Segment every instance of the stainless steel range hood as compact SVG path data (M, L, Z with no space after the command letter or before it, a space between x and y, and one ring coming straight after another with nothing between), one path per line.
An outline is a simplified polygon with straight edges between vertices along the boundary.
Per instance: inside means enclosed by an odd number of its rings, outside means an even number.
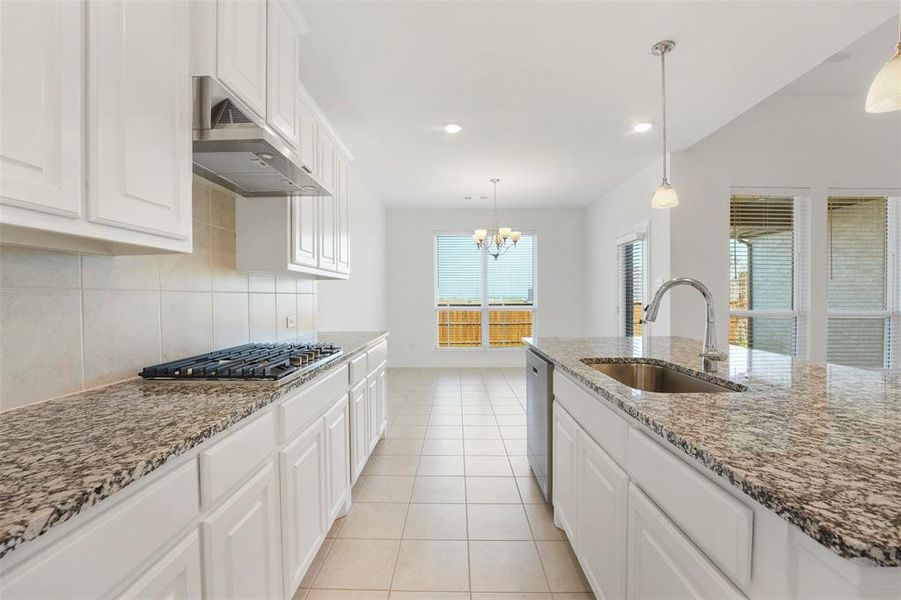
M309 170L301 161L297 152L293 149L212 77L194 77L193 169L196 174L225 187L244 197L297 196L331 196L312 177Z

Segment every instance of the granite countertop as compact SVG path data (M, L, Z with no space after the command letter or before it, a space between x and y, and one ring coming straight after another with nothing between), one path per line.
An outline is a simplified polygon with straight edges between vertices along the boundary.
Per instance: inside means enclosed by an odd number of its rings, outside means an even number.
M387 336L387 332L319 333L314 340L339 345L343 350L341 357L285 383L267 382L201 382L145 381L139 378L0 413L0 558L23 543L36 538L163 465L167 460L182 454L322 374L341 365L377 341Z
M866 566L901 566L901 376L832 365L814 365L776 354L731 346L729 361L720 364L718 376L748 387L747 391L706 394L661 394L634 390L581 363L580 358L646 357L652 362L664 361L694 372L700 371L700 341L674 337L644 338L525 338L528 346L581 383L699 463L839 555Z

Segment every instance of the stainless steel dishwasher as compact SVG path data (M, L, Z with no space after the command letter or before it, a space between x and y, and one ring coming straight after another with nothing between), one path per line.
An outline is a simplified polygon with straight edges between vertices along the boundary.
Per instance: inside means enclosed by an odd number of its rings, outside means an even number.
M530 468L538 483L547 502L552 501L552 440L553 366L531 350L527 350L527 449Z

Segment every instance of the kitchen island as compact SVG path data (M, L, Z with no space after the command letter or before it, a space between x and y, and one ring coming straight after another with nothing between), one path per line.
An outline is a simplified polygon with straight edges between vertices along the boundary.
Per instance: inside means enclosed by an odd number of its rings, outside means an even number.
M590 443L599 444L628 483L665 511L672 505L676 525L738 589L734 591L747 596L814 596L824 590L840 597L844 588L860 596L901 596L901 447L901 379L896 375L830 365L814 365L776 354L733 347L716 374L701 374L700 341L674 337L629 338L526 338L527 346L554 366L555 410L585 431ZM728 387L720 393L659 393L636 390L599 372L590 364L635 359L665 366ZM730 496L710 496L734 512L716 531L696 531L692 528L714 529L715 513L693 517L689 488L674 492L683 482L699 474ZM557 476L568 476L567 465L559 465L555 440L555 509L567 503L566 481L558 485ZM575 537L580 523L578 502L573 502L564 518ZM818 562L851 582L843 588L810 565ZM669 479L657 475L669 465L691 469ZM593 425L592 403L606 410ZM709 556L724 547L729 557ZM806 555L796 555L794 545L804 546ZM738 529L724 535L724 525ZM781 559L795 562L780 568Z

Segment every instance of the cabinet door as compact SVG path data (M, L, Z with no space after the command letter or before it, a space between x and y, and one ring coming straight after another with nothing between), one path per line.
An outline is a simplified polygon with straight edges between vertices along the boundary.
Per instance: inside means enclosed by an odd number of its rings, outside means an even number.
M281 556L278 494L275 468L271 461L216 510L200 520L205 560L205 596L212 598L273 598L281 596Z
M189 68L189 3L173 0L95 0L89 3L88 125L89 177L88 217L91 221L178 239L189 239L191 232L191 121L191 78Z
M634 484L629 484L628 548L628 597L632 599L683 598L701 599L706 598L744 598L741 594L707 559Z
M297 110L299 134L299 154L303 167L318 180L318 174L316 173L318 149L317 145L318 133L318 121L309 99L300 85L298 86L297 99Z
M577 474L578 546L575 551L581 558L585 573L596 595L602 598L624 598L626 593L626 568L628 504L628 475L581 429L578 436L578 469Z
M337 268L337 230L336 199L333 197L319 197L319 234L318 267L321 269L333 271Z
M336 184L337 156L336 144L326 128L320 123L317 127L317 165L315 169L318 178L322 186L329 192L334 193Z
M292 239L293 251L292 262L298 265L318 267L318 243L317 234L319 230L318 211L319 199L315 197L304 196L291 198L292 218Z
M283 530L286 587L290 590L296 589L325 537L327 532L326 519L325 428L323 419L318 419L311 427L296 437L280 454L283 513L284 517Z
M383 435L387 426L387 367L383 367L379 372L378 379L378 422L379 438Z
M378 402L379 400L379 382L377 373L373 373L367 377L366 384L367 389L366 393L366 397L368 420L367 441L368 439L367 456L372 452L378 442L380 435L380 427Z
M343 273L350 273L350 259L349 255L350 245L350 177L348 161L343 157L338 160L338 178L336 202L337 214L337 271Z
M300 133L296 95L299 73L300 18L296 6L287 0L268 0L268 52L267 63L268 71L267 110L267 121L272 128L294 147L298 147Z
M343 394L341 399L325 416L326 455L327 491L328 524L343 513L349 490L350 481L349 430L348 405L347 395Z
M553 405L553 503L555 514L555 518L566 532L574 546L578 543L576 526L576 468L577 444L579 428L577 424L556 401Z
M356 482L369 456L369 448L367 408L366 398L367 394L367 383L365 379L352 389L350 396L351 405L352 453L352 482Z
M0 5L0 203L32 209L41 212L76 217L81 214L84 191L83 163L84 151L83 83L84 9L83 4L65 0L36 2L27 0L4 0Z
M267 5L265 1L231 0L218 0L217 33L217 72L219 80L228 87L251 109L261 117L265 117L266 101L267 18Z
M200 544L197 532L193 531L160 559L123 593L118 597L124 600L134 599L179 600L200 599L202 595L201 576Z

